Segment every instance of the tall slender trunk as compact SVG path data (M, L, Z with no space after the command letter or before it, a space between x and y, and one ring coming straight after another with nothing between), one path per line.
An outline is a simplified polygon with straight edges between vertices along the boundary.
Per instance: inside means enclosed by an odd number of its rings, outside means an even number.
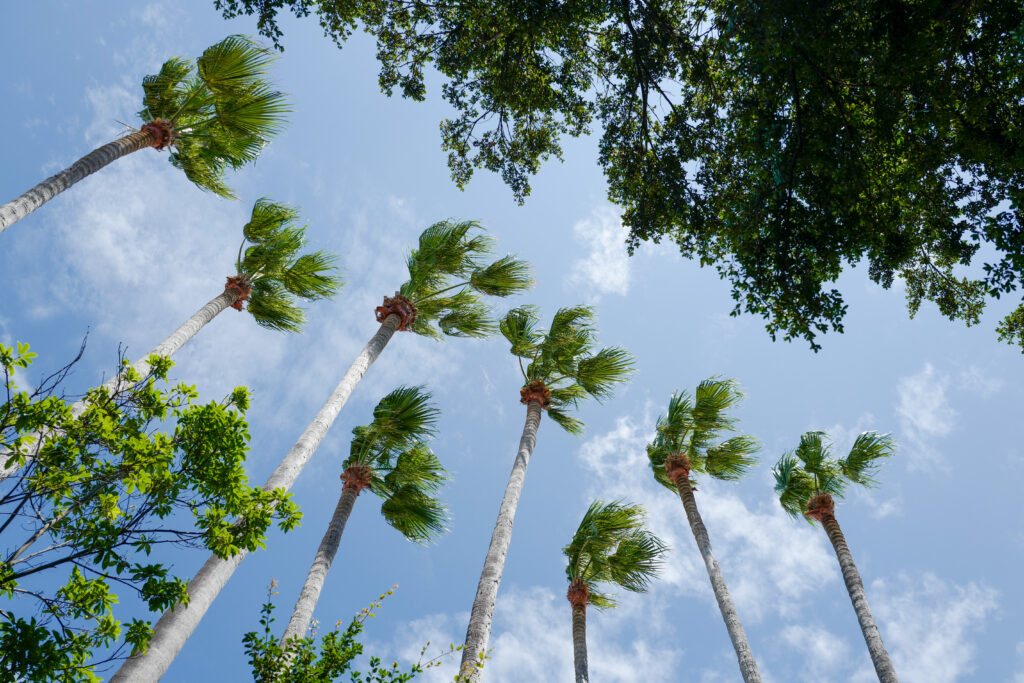
M898 683L898 679L868 605L867 599L861 579L844 536L834 515L826 512L821 517L821 522L836 553L848 592L880 683Z
M527 408L527 414L518 451L502 501L473 603L460 668L460 680L478 681L480 654L485 653L491 628L496 597L504 566L505 559L511 538L517 504L522 490L528 463L535 445L537 432L541 416L541 406L538 400L529 400Z
M589 683L586 637L586 604L572 604L572 630L575 676L576 683Z
M756 662L751 652L745 633L717 562L711 548L708 533L697 508L692 486L687 476L681 476L674 479L692 531L705 563L713 590L730 638L737 656L744 683L760 683L761 679Z
M153 636L146 652L128 659L110 680L137 683L159 680L165 673L212 603L248 552L241 549L238 554L224 560L212 555L190 582L188 588L189 601L187 605L178 605L166 611L155 626ZM366 345L349 368L325 404L263 486L266 491L278 488L289 489L323 438L356 385L390 340L401 321L400 315L390 314L384 321L375 335Z
M147 359L153 355L170 357L194 336L216 316L235 302L239 295L238 290L227 289L202 307L174 332L142 358L130 366L143 378L148 375L151 367ZM111 393L126 388L123 373L119 373L100 386ZM24 466L32 458L26 457L26 462L20 465L13 463L9 466L0 465L0 481L4 480ZM87 406L85 398L74 403L71 407L71 416L76 419L85 412ZM28 435L35 438L35 444L39 445L51 434L46 432L36 432ZM8 450L0 448L0 463L10 455Z
M358 488L345 485L327 530L318 548L301 592L281 641L282 648L290 639L304 637L311 621L313 611L321 593L326 577L337 551L345 526L350 515L359 492Z
M67 168L45 180L15 199L0 206L0 233L4 230L74 184L116 160L131 153L153 145L156 141L156 137L152 132L140 130L99 147L77 161Z

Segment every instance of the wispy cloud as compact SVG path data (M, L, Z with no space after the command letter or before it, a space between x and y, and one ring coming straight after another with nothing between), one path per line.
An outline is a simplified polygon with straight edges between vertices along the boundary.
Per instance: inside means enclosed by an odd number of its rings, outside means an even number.
M971 673L977 649L976 636L985 627L986 621L997 609L997 592L990 587L973 582L959 586L928 572L922 577L900 576L894 581L875 580L871 588L873 609L894 664L902 680L908 683L951 683Z
M912 468L919 469L943 465L941 455L935 447L934 441L951 433L958 413L949 405L946 393L950 383L949 376L938 372L930 363L926 363L921 371L916 374L901 378L898 383L898 403L896 410L900 422L903 438Z
M613 294L624 295L628 293L631 278L630 261L626 252L625 241L628 231L622 224L617 212L609 205L596 208L589 217L576 223L573 229L577 243L587 250L583 257L574 261L567 277L567 283L585 290L592 301L599 299L602 294Z

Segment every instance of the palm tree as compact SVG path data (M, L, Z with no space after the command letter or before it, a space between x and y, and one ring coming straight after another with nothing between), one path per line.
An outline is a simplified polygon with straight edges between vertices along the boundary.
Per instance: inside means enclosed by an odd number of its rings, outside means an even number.
M648 458L656 480L679 495L698 548L703 558L715 596L738 660L743 680L748 683L761 681L757 665L718 564L713 554L707 530L698 511L694 494L693 474L698 473L724 480L734 480L742 477L756 461L752 454L759 448L756 440L746 434L720 441L720 433L734 430L736 420L725 413L743 398L733 381L710 378L698 384L693 399L684 391L671 396L667 416L658 419L654 441L647 448Z
M227 168L237 169L256 159L272 136L281 129L288 109L283 94L273 89L265 77L274 57L271 51L244 36L233 35L210 47L194 62L174 57L163 64L159 73L143 78L143 109L138 113L143 122L140 129L98 148L59 173L47 179L11 202L0 206L0 232L74 184L119 158L147 147L170 148L170 162L184 172L187 178L201 188L226 197L234 197L222 178Z
M586 610L588 603L601 610L616 606L612 596L600 591L601 584L612 584L634 592L645 592L660 566L660 558L668 548L655 536L643 528L645 512L641 506L624 504L620 501L604 503L596 499L589 507L571 541L562 551L568 559L566 574L569 584L567 598L572 607L572 632L576 683L587 683L589 679L586 642Z
M229 307L242 311L244 301L258 326L279 331L298 332L306 320L297 300L315 300L334 296L343 282L336 272L336 256L324 251L301 254L305 244L305 227L295 225L299 214L294 208L262 198L255 203L250 220L243 228L243 237L235 264L235 275L228 276L224 290L208 302L144 357L120 372L100 387L110 395L127 388L148 376L155 357L169 358L219 314ZM25 465L29 456L23 456L0 469L0 482ZM79 417L87 408L85 398L71 405L72 416ZM47 435L36 432L33 443L41 444ZM9 457L9 453L0 450L0 458Z
M281 642L282 647L287 647L288 642L305 636L328 571L336 554L346 523L361 490L368 489L382 499L381 511L386 521L411 541L428 542L444 531L447 518L445 508L434 495L447 476L439 461L426 444L426 439L434 433L434 426L440 414L430 402L430 395L420 387L400 387L386 396L377 404L371 424L354 428L349 457L343 464L343 489L333 516L317 551Z
M485 337L496 329L482 295L504 297L526 290L532 285L529 264L509 255L486 264L485 258L492 250L493 242L476 223L443 221L430 226L420 235L418 247L406 259L410 278L374 312L380 327L353 362L319 412L265 483L263 489L290 488L334 421L356 385L383 350L396 331L404 330L439 339L446 337ZM211 556L189 584L189 602L166 611L156 625L147 651L126 661L110 681L157 680L163 675L216 597L246 555L244 551L228 559Z
M878 483L872 476L880 466L880 459L893 456L896 444L890 435L866 432L859 435L845 458L836 459L831 457L828 437L824 432L812 431L803 434L795 451L784 454L773 469L776 485L782 507L794 517L802 515L811 523L815 520L821 523L836 553L847 589L880 683L896 683L898 679L869 608L863 584L844 536L834 515L834 496L842 499L848 482L870 487Z
M538 328L539 318L535 307L526 306L511 310L500 323L501 332L511 344L511 353L517 357L525 385L520 389L520 402L527 406L526 419L517 453L492 535L472 608L460 669L460 680L476 681L489 637L495 601L511 536L516 509L525 477L527 466L535 445L542 409L547 410L552 420L572 434L581 434L583 423L568 414L567 410L587 398L605 399L611 396L614 385L626 380L632 370L633 362L629 352L617 347L608 347L595 351L596 335L594 310L581 306L559 309L546 332Z

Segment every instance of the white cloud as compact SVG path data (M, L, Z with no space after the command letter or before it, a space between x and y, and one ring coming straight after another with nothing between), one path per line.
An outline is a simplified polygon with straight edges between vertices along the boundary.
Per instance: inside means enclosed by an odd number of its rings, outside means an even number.
M953 430L956 413L948 403L946 392L950 382L948 376L937 372L930 363L926 363L920 372L900 379L898 385L899 402L896 409L907 450L911 467L917 469L942 465L942 459L932 440L947 436Z
M850 652L850 647L845 641L827 630L820 623L813 626L793 625L785 627L780 634L782 640L790 647L803 655L804 661L801 680L816 682L835 679L837 672L846 667Z
M991 376L977 366L971 365L965 370L961 371L958 375L958 382L959 386L973 392L985 397L991 396L1001 390L1004 385L1004 381L1000 378Z
M973 636L984 628L986 619L997 609L997 592L992 588L972 582L962 586L943 580L930 572L921 577L899 576L895 586L881 580L874 581L871 588L872 608L897 672L904 683L951 683L971 673L977 648Z
M625 241L628 231L613 208L607 205L595 209L589 217L576 223L573 229L578 243L590 250L583 258L575 260L567 277L568 284L585 289L594 301L602 294L613 294L624 295L628 292L631 278L629 257L626 252Z
M1024 641L1017 644L1016 651L1017 656L1021 670L1016 673L1013 680L1013 683L1024 683Z
M485 663L484 674L487 680L505 683L526 683L572 680L574 676L570 608L565 598L546 589L536 587L526 590L512 589L503 592L497 601L489 657ZM595 679L616 683L634 683L637 679L637 666L643 665L644 680L653 683L675 681L683 653L665 645L673 642L666 634L640 620L639 615L653 608L650 599L642 606L640 598L624 602L619 608L602 612L592 610L588 613L587 626L588 666ZM450 643L461 643L468 614L462 613L455 615L431 615L411 622L399 630L396 643L399 656L406 661L417 661L423 644L431 642L426 655L428 659ZM459 659L457 655L442 659L442 664L419 677L426 683L449 683L458 671ZM627 626L640 625L635 635L627 634Z
M718 482L706 477L699 479L697 498L700 512L709 533L711 544L743 623L755 623L770 615L793 616L800 608L803 599L838 579L835 561L820 530L791 519L771 496L752 503L737 496L734 484ZM590 438L580 449L580 458L596 478L594 495L608 498L617 497L643 502L648 511L650 528L673 548L654 592L666 585L684 594L701 597L711 611L718 613L704 564L695 544L679 498L653 481L644 447L653 434L652 406L648 406L646 419L620 418L610 432Z

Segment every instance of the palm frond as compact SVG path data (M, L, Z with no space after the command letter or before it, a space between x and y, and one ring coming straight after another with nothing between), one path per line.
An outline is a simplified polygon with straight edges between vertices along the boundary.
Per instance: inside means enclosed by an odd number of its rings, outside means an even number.
M325 251L317 251L309 254L302 255L281 272L280 279L284 287L291 293L301 298L311 300L331 297L339 291L343 284L343 279L337 274L337 256Z
M538 309L534 306L520 306L509 311L500 322L499 327L501 334L511 343L511 354L523 358L532 358L542 337L542 333L538 331L539 320Z
M574 383L566 386L550 389L550 405L559 408L577 407L580 401L587 397L588 393L581 384Z
M408 538L414 542L427 543L446 531L448 516L446 508L439 500L412 486L405 486L395 491L380 507L386 522Z
M263 241L282 226L296 222L299 218L299 213L297 209L291 206L275 202L266 197L261 197L255 203L252 210L250 220L243 228L243 236L249 243L255 243Z
M617 347L604 347L591 356L583 358L578 361L575 374L573 378L586 392L600 401L611 396L614 385L626 381L634 370L634 361L632 355L624 349Z
M458 337L473 337L482 338L490 336L498 329L491 317L489 307L479 300L471 300L468 294L456 305L451 305L445 314L438 318L438 326L444 335Z
M231 35L214 45L207 48L197 60L197 70L200 77L208 87L219 95L230 97L247 92L260 84L276 57L275 53L246 36L240 35Z
M362 437L363 441L370 439L384 449L398 451L420 443L436 433L436 424L440 417L440 410L431 401L432 395L421 386L401 386L392 391L380 400L374 410L372 423L367 425ZM353 450L357 446L354 439Z
M870 487L876 485L877 481L872 476L881 465L880 460L894 455L896 445L891 435L872 432L865 432L857 436L848 455L837 463L844 477L855 483Z
M787 452L779 460L772 471L775 481L775 491L779 496L780 503L785 511L794 517L800 517L804 515L807 503L815 493L814 479L801 468L799 458L792 452Z
M482 294L503 297L525 291L531 288L533 284L531 268L529 263L509 255L501 258L482 268L476 270L471 274L469 282L474 289Z
M679 450L668 447L665 441L660 438L656 438L654 442L648 445L646 449L650 466L656 481L672 491L677 493L677 488L675 484L669 477L665 469L665 464L669 456Z
M691 413L693 422L691 446L695 451L707 448L713 440L723 431L733 430L736 420L726 412L735 406L743 399L734 380L723 380L716 378L709 378L701 382L696 389Z
M757 458L752 455L759 450L759 442L753 437L745 435L730 438L726 441L707 449L700 463L700 470L718 479L727 480L737 480L746 474L749 469L757 463Z
M271 279L260 279L253 283L251 294L247 304L247 309L260 326L277 331L296 332L300 331L305 321L305 315L301 308L295 306L289 294L279 282Z
M811 474L817 474L822 471L829 453L829 443L827 434L820 431L808 431L801 435L800 442L795 451L795 455L803 464L804 469Z
M149 122L159 118L170 120L180 108L191 89L184 86L191 73L191 65L189 61L181 58L172 58L164 62L157 74L144 76L142 86L144 95L143 100L144 109L137 114L144 121ZM193 86L193 88L202 84L196 82Z
M477 258L489 249L492 239L483 235L467 236L471 230L481 229L478 223L471 221L441 221L432 225L421 233L417 249L413 250L407 259L407 265L410 277L400 292L418 304L418 300L435 294L445 286L447 280L452 277L459 277L467 280L477 265Z
M576 436L582 435L584 427L584 423L576 418L570 416L561 409L550 405L547 411L549 418L561 427L567 432Z
M405 450L398 455L393 465L381 478L382 488L378 493L397 490L403 487L412 486L417 488L428 494L436 493L442 485L449 477L437 457L424 442L420 442ZM385 472L388 467L382 467L380 471Z

